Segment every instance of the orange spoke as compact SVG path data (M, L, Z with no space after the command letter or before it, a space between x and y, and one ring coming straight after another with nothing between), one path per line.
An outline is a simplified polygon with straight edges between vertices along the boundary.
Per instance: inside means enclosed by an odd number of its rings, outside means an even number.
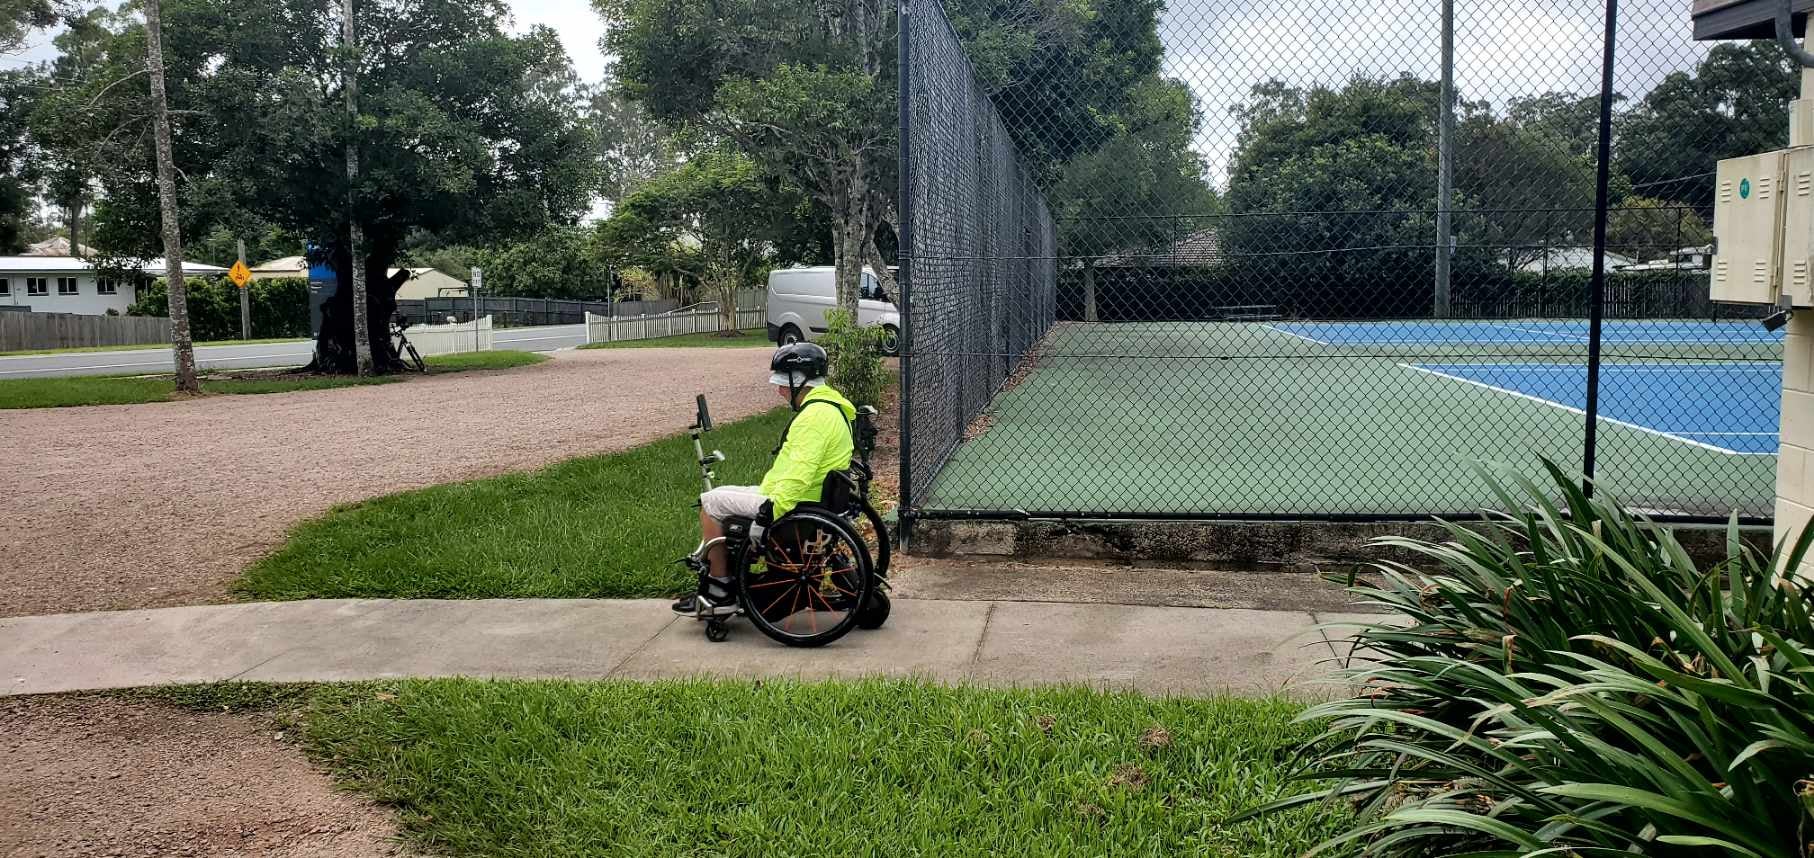
M782 585L795 582L791 578L755 584L746 585L746 589L757 589Z
M764 617L768 617L769 613L779 602L787 594L783 594L778 596L767 606L763 609L762 613Z

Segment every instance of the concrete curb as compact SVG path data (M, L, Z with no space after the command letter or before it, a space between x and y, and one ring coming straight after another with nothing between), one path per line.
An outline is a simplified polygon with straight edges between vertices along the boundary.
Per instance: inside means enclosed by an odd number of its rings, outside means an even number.
M728 643L708 644L696 622L674 618L660 600L326 600L0 618L0 696L224 681L330 681L453 676L505 678L654 679L697 676L818 678L913 677L948 683L1011 687L1072 684L1164 694L1283 694L1310 699L1331 697L1335 650L1316 624L1330 620L1308 612L1029 602L898 599L890 623L878 632L856 632L821 650L794 650L773 643L739 620Z

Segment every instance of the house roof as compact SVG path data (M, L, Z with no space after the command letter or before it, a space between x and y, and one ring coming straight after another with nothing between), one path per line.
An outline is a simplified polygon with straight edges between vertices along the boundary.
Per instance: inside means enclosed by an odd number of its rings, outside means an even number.
M88 273L94 271L94 266L90 260L69 256L0 256L0 273ZM182 263L185 273L204 274L226 273L227 268L186 261ZM137 268L144 273L154 275L164 274L165 264L163 259L157 258L143 261Z
M1220 247L1220 234L1215 228L1206 228L1192 233L1169 245L1133 251L1124 251L1102 257L1096 262L1095 267L1131 268L1138 267L1203 267L1216 265L1225 259Z

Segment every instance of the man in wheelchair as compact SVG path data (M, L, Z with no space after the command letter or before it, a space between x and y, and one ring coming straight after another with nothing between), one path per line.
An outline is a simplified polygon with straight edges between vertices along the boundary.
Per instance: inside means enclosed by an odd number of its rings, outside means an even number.
M828 355L822 347L804 341L779 348L771 358L769 381L795 412L772 464L759 486L720 486L700 495L700 523L704 541L708 544L722 536L726 519L740 518L763 521L779 519L801 503L816 502L829 473L849 469L854 451L850 427L858 411L846 397L827 383ZM671 608L678 614L692 617L701 613L731 615L737 610L726 547L721 541L708 550L709 574L701 593L678 600Z

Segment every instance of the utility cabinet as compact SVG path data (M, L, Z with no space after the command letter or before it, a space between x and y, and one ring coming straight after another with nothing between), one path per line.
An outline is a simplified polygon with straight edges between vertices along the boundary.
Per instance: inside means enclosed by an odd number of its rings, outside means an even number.
M1814 306L1814 147L1798 147L1719 161L1716 174L1714 231L1715 247L1711 278L1711 299L1721 302L1765 304L1787 303L1800 307Z

